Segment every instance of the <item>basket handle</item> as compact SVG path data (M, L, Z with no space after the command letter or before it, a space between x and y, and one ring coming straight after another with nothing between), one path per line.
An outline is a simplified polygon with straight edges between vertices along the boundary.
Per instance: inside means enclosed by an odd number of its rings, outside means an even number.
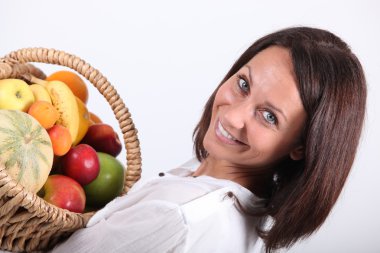
M77 56L59 50L42 48L25 48L12 52L0 60L0 79L22 76L29 81L31 73L35 73L36 68L31 65L25 63L34 62L45 63L65 66L76 71L92 83L105 98L113 110L115 118L118 120L120 128L122 132L125 146L127 152L126 157L127 164L126 165L125 180L123 193L126 193L141 176L141 155L139 141L137 135L137 131L132 120L131 115L128 109L113 86L108 81L99 71Z

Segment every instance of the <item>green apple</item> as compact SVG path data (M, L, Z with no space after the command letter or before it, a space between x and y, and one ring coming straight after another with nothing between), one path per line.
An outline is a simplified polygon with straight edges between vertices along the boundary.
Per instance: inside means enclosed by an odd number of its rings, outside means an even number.
M108 154L100 152L97 152L99 160L100 166L99 174L92 182L84 186L86 196L87 206L99 208L102 207L115 198L121 194L124 184L124 167L121 162L114 157Z
M28 84L22 80L18 79L4 79L0 81L0 109L4 109L17 110L26 112L30 106L35 100L33 93Z

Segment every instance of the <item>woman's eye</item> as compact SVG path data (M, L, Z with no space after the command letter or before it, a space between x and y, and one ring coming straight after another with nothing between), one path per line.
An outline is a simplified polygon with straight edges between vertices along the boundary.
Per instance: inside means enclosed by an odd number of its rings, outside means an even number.
M276 116L272 113L267 111L264 111L263 114L264 119L270 124L275 125L277 122Z
M249 85L243 78L239 77L238 82L238 84L241 90L245 91L243 92L248 92L249 90Z

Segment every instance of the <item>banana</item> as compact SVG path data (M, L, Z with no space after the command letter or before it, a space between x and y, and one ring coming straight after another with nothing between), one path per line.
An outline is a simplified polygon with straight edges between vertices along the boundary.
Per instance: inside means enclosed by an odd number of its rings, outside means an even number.
M34 83L40 84L44 86L48 92L50 96L53 105L57 110L59 112L60 116L56 124L58 124L68 128L72 138L72 142L75 141L78 133L79 125L79 114L77 102L75 96L69 87L64 83L60 81L47 81L43 80L33 77L31 81Z
M50 103L51 105L52 103L50 96L48 92L44 86L39 84L32 84L29 86L32 91L35 98L35 101L45 101Z
M79 123L78 132L76 137L73 143L73 145L77 145L83 138L87 132L88 129L90 124L90 117L89 112L83 101L81 100L77 97L76 96L77 106L78 104L79 119Z

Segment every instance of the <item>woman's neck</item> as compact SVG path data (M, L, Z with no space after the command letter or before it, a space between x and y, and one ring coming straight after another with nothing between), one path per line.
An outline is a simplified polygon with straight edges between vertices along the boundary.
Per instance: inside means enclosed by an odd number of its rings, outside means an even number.
M220 179L227 179L239 184L244 187L248 189L252 192L257 196L263 198L267 198L271 193L271 189L273 177L273 171L270 169L263 170L263 169L246 168L240 167L236 165L231 164L226 161L222 160L218 160L210 157L208 157L202 161L199 167L193 174L193 176L198 176L205 175Z

